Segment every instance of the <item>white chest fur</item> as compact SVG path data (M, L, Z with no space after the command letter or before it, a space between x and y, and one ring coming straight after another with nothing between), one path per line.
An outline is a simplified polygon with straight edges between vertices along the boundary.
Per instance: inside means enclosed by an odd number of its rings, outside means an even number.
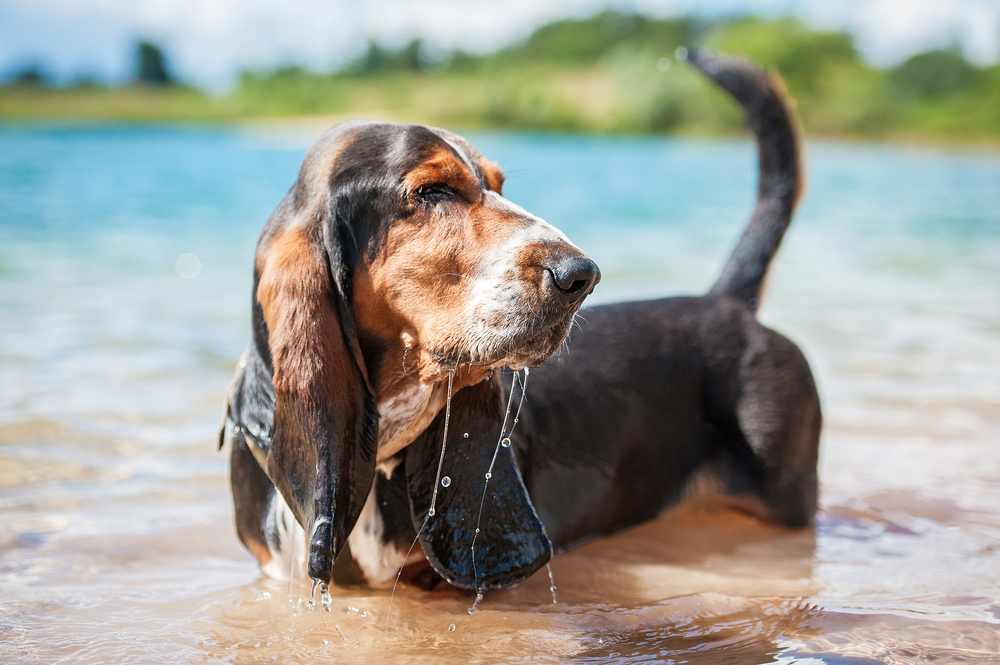
M377 460L381 462L389 458L410 443L427 428L444 405L445 395L441 387L418 382L412 386L397 393L390 398L378 403L379 425Z

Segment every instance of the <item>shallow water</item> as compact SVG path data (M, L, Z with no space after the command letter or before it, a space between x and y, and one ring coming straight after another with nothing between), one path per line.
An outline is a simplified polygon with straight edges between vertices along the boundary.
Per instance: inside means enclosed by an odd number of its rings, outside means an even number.
M473 598L449 590L426 593L404 583L396 592L386 633L387 591L335 589L331 613L308 606L308 586L264 580L233 532L226 459L213 445L224 390L248 337L251 256L259 229L292 180L310 138L308 130L164 128L5 128L0 129L0 662L369 662L391 658L398 662L933 663L1000 661L1000 154L977 151L813 143L808 152L810 189L772 272L761 319L801 344L818 379L825 413L821 463L822 507L815 529L788 532L737 514L673 514L553 559L558 605L553 605L545 570L516 590L488 593L476 615L467 614ZM487 134L472 137L484 153L508 169L507 196L562 228L599 263L605 276L592 302L703 291L710 284L747 220L755 189L755 157L750 142ZM200 274L181 278L174 263L185 252L200 257Z

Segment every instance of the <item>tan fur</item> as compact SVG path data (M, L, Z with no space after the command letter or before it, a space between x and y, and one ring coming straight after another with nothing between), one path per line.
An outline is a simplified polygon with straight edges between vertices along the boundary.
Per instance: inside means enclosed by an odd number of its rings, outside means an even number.
M505 177L501 169L494 163L484 158L480 158L479 165L485 176L487 184L490 190L502 195L502 188L505 181Z
M295 393L307 397L317 376L330 369L328 365L335 357L340 335L337 331L340 326L328 303L329 287L324 267L304 229L293 229L273 238L259 281L257 295L269 332L269 341L275 370L273 379L277 394Z
M777 71L770 71L768 77L771 85L779 99L786 108L796 138L795 142L796 152L796 166L798 173L796 191L793 205L797 207L805 191L806 185L806 174L804 168L804 157L802 153L804 149L804 132L801 122L796 112L797 104L796 100L789 95L784 81Z
M461 350L455 347L469 337L470 290L475 279L482 277L482 267L497 259L493 256L517 232L537 222L515 207L498 206L495 198L487 197L469 167L444 148L403 177L408 192L416 192L422 185L439 184L448 186L462 197L441 207L414 205L413 217L399 222L389 229L383 251L365 268L358 270L354 279L355 313L358 329L379 338L389 346L387 365L373 386L381 412L400 395L412 395L421 403L410 405L408 422L386 423L380 432L378 458L380 462L399 451L424 430L445 404L447 373L456 368L453 391L481 382L491 371L489 367L444 367L434 355L433 350ZM501 278L519 285L526 295L525 308L530 308L539 295L545 249L529 243L514 250L509 272ZM480 163L493 191L502 187L502 175L497 167L483 159ZM420 385L435 386L433 390L419 391Z

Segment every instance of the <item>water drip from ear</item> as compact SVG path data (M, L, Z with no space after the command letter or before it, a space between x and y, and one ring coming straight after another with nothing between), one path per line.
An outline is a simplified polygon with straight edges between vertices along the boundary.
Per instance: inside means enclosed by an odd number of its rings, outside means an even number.
M503 423L496 447L488 469L485 475L485 482L475 531L471 548L475 583L477 591L476 599L473 605L469 610L469 614L474 614L483 598L476 564L475 551L476 543L481 530L481 521L486 495L494 466L501 447L509 448L514 429L519 420L519 416L523 405L526 393L526 385L529 373L529 368L524 366L524 380L520 380L519 371L513 374L510 393ZM521 398L511 426L510 432L507 432L507 425L511 410L515 390L514 389L518 383L521 387Z
M451 404L453 393L453 382L455 371L449 373L445 415L445 424L441 450L430 507L398 570L390 597L390 601L386 616L385 637L388 638L388 626L395 592L405 564L430 518L435 515L436 501L439 487L447 487L452 483L449 476L441 477L442 468L446 449L450 418Z
M446 450L448 433L450 421L451 404L453 392L453 381L455 373L454 370L449 373L445 417L444 431L439 462L437 469L430 507L428 512L428 516L434 516L436 511L436 501L441 480L441 474Z

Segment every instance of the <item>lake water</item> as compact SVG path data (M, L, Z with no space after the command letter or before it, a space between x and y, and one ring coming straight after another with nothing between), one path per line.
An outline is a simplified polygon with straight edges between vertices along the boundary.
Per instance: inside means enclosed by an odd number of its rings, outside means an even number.
M825 413L821 461L821 510L814 529L787 532L738 514L673 514L553 559L558 602L553 606L544 570L516 590L488 593L476 615L467 614L472 599L454 591L425 592L401 585L386 629L387 591L336 589L331 613L307 607L308 587L265 580L235 537L227 482L228 458L214 447L221 404L234 364L248 341L252 255L259 229L294 179L302 154L319 131L311 127L6 127L0 128L0 662L397 662L932 663L1000 662L1000 154L986 151L811 142L807 150L809 189L771 274L760 319L800 344L816 373ZM751 142L488 133L470 135L481 151L507 169L509 198L558 225L599 263L605 276L591 302L701 292L710 285L748 218L757 182ZM198 256L201 272L187 279L197 266L176 263L183 253Z

